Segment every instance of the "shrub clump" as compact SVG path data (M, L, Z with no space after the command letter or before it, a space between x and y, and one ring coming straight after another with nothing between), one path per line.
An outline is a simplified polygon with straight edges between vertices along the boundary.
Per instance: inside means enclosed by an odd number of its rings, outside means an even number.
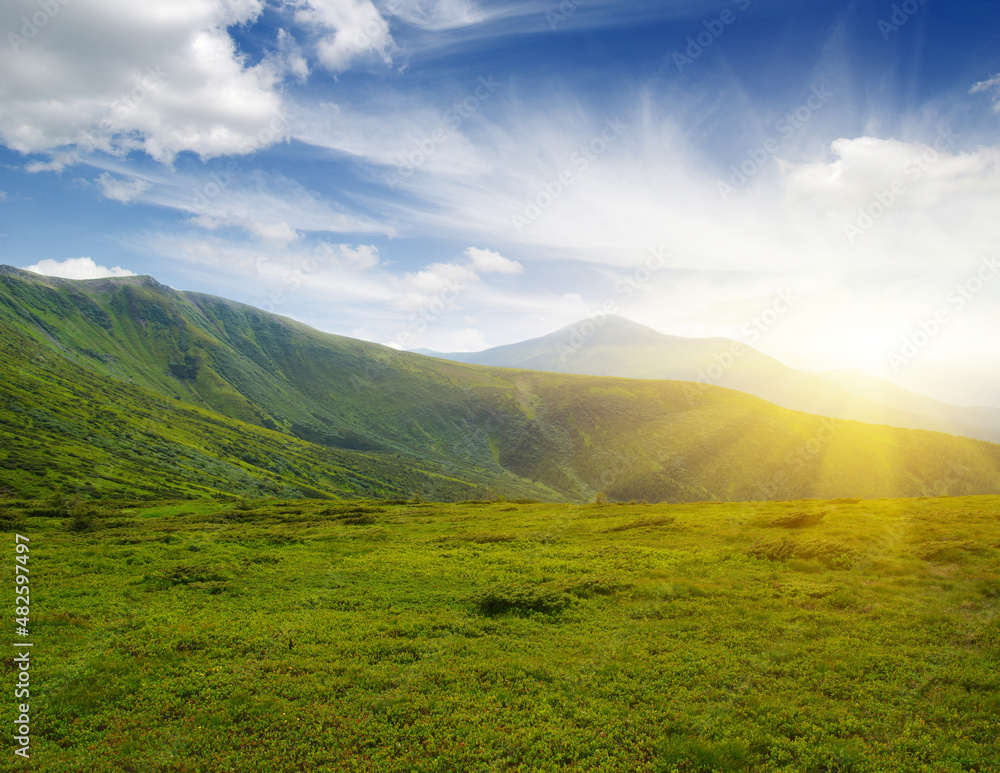
M333 516L337 520L344 525L370 525L378 522L375 514L387 512L385 508L380 507L358 506L341 506L337 507L329 507L321 511L321 515Z
M799 510L777 517L768 524L770 527L785 528L804 528L816 525L822 521L827 513L820 511L813 511Z
M634 529L673 526L676 520L674 516L659 516L638 519L616 526L608 528L605 532L620 532Z
M587 578L571 586L567 589L570 594L582 598L589 598L595 596L610 596L632 588L634 584L618 580L612 577L599 576Z
M206 590L212 593L219 593L226 587L229 578L213 568L206 566L176 565L176 566L145 575L144 581L153 588L162 590L180 586Z
M337 516L347 516L359 514L385 513L386 509L382 507L376 507L356 505L349 505L347 506L328 507L321 511L320 515Z
M470 533L458 536L457 539L463 541L481 544L515 542L518 538L516 534L489 532L483 532L481 533Z
M17 513L13 513L7 510L0 510L0 532L10 532L17 531L23 528L25 524Z
M836 541L821 539L798 540L787 538L760 541L751 546L747 552L750 556L774 561L792 559L819 559L829 566L841 568L848 568L857 558L856 552L852 547Z
M477 605L482 613L489 615L496 615L509 612L522 614L527 613L554 614L561 612L573 604L573 597L564 592L553 589L518 585L502 585L491 587L480 594L476 600Z
M950 539L924 543L917 548L917 556L925 561L938 562L958 562L966 558L968 554L980 556L990 554L990 549L982 544L971 540Z
M750 754L747 745L743 741L731 740L713 742L686 736L673 736L667 738L661 743L659 751L664 770L682 770L694 773L727 773L746 770L750 763Z
M377 518L373 515L358 515L360 516L348 517L343 517L338 519L341 524L346 525L371 525L377 523Z

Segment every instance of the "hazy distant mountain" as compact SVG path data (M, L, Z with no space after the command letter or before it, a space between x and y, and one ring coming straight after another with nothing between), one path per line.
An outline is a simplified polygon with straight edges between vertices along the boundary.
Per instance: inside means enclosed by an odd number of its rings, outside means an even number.
M723 338L689 338L667 335L619 316L610 315L583 321L538 338L472 353L434 353L440 358L467 363L565 373L648 379L672 379L728 387L760 397L781 406L826 416L919 429L928 429L1000 442L1000 409L957 407L918 395L859 371L814 372L795 370L748 346ZM691 400L696 401L704 386L691 387L687 392Z

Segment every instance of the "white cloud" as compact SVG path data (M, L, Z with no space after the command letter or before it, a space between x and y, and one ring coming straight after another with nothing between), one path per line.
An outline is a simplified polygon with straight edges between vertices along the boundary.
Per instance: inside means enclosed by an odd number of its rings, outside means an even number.
M258 221L253 221L247 225L250 232L254 234L266 242L270 242L281 245L286 245L298 239L299 235L288 223L283 222L262 223Z
M128 180L120 180L105 172L96 179L102 188L101 192L104 198L115 200L126 204L131 202L150 187L149 183L143 179L135 178Z
M322 30L326 33L317 43L317 54L323 65L332 72L340 72L348 68L356 59L377 55L387 64L391 63L391 53L396 47L389 30L389 26L371 0L300 0L300 8L296 14L296 21Z
M109 277L135 276L134 272L120 267L109 268L98 265L89 257L72 258L61 261L50 259L42 260L33 265L25 267L26 270L47 276L60 277L70 279L93 279Z
M826 211L849 211L868 205L875 197L888 191L892 196L892 207L896 210L907 208L930 209L958 195L1000 195L1000 148L981 148L969 153L952 153L947 144L956 140L942 133L936 148L932 144L912 143L869 137L836 140L830 147L836 161L786 165L785 184L789 196L796 200L807 201Z
M355 267L362 270L367 270L375 267L379 262L379 253L378 248L373 245L360 245L353 247L348 244L339 244L337 247L342 258Z
M0 85L0 139L9 147L22 152L46 152L75 145L75 151L63 156L52 169L86 157L95 150L121 154L139 149L168 164L181 151L190 151L204 158L249 152L282 139L287 128L282 121L282 101L277 89L280 73L270 58L248 67L226 28L254 21L263 10L263 0L146 0L139 5L122 0L94 0L56 5L58 10L36 34L0 48L0 70L6 74ZM24 8L18 3L0 3L0 28L22 31Z
M408 311L412 311L433 306L440 306L441 311L458 309L456 302L459 296L478 280L478 276L472 267L453 263L433 263L415 272L406 272L400 277L389 277L389 285L395 293L394 304L397 308Z
M280 246L284 246L299 239L299 233L287 223L282 221L263 222L258 220L231 215L224 217L215 217L208 215L198 215L191 218L189 222L207 230L214 230L224 226L239 228L265 242Z
M74 155L70 153L60 153L53 156L49 161L43 162L41 161L31 162L25 165L25 170L30 173L37 173L49 171L60 173L68 166L76 163Z
M469 263L440 262L431 264L415 272L406 272L400 276L390 276L387 281L396 294L394 304L397 308L410 311L432 309L436 315L444 311L454 311L460 309L464 303L483 297L480 274L492 273L513 274L523 272L523 266L519 263L512 261L493 251L470 247L464 252L470 259Z
M497 252L486 249L481 249L469 246L464 253L472 260L472 267L478 271L484 273L518 274L523 273L523 266L516 261L510 260L504 257Z

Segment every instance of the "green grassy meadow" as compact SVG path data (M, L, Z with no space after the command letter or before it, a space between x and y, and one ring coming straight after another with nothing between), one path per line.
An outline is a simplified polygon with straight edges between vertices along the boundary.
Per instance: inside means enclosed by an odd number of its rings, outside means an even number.
M1000 497L982 497L737 503L571 505L505 501L453 503L295 500L116 502L5 501L0 508L4 550L13 557L15 532L31 539L32 769L48 771L192 771L428 771L795 771L1000 771ZM10 583L4 583L4 610L14 607ZM2 659L6 682L13 680L12 657ZM14 699L1 702L8 729Z

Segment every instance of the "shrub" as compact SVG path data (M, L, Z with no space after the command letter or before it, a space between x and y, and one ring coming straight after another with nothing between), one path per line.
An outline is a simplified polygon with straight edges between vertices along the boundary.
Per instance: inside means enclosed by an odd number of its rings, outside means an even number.
M620 532L634 529L671 526L675 523L675 517L671 516L659 516L639 519L616 526L608 528L605 532Z
M517 535L504 533L493 533L485 532L483 533L471 533L458 536L457 539L464 541L482 544L512 542L518 539Z
M379 507L353 505L351 506L346 506L328 507L321 511L320 515L347 516L362 514L382 513L386 512L385 508Z
M792 512L778 517L770 522L768 526L780 528L804 528L816 525L825 517L826 512L816 511L806 511L802 510Z
M86 511L79 510L72 518L69 522L67 528L72 532L84 532L93 530L96 525L92 514Z
M229 578L214 568L206 566L176 565L176 566L145 575L144 581L154 588L161 589L166 589L178 586L198 588L217 593L224 589Z
M951 539L925 543L916 548L918 557L925 561L942 562L961 562L970 554L981 556L991 553L989 548L982 544L971 540Z
M79 498L75 496L65 500L64 508L71 517L67 527L72 532L84 532L93 530L96 526L95 517L95 512L89 509L83 505Z
M8 532L17 531L25 526L23 522L16 514L7 511L0 511L0 532Z
M281 532L269 532L264 537L264 543L274 546L283 546L303 543L303 539Z
M502 585L492 587L480 594L476 600L477 605L483 614L494 615L510 612L517 613L530 613L553 614L561 612L573 603L573 598L566 593L552 589L517 585Z
M341 524L346 525L369 525L377 523L377 518L373 515L358 515L360 516L343 518L338 519Z
M856 552L852 547L836 541L819 539L799 540L784 538L778 540L760 541L751 546L746 553L751 556L775 561L793 558L804 559L819 559L828 565L843 568L849 567L857 557Z
M598 576L586 579L569 587L568 592L580 598L589 598L595 596L607 596L615 594L633 587L633 583L623 582L611 577Z
M666 739L660 746L660 755L665 770L677 769L694 773L726 773L747 769L749 755L747 746L742 742L730 740L714 743L688 737L674 736Z
M370 525L378 522L374 514L386 512L385 508L355 505L353 506L347 506L329 507L321 511L321 515L327 515L334 516L342 525Z
M25 513L26 516L40 518L65 518L68 514L64 507L44 507L38 508L28 509Z

